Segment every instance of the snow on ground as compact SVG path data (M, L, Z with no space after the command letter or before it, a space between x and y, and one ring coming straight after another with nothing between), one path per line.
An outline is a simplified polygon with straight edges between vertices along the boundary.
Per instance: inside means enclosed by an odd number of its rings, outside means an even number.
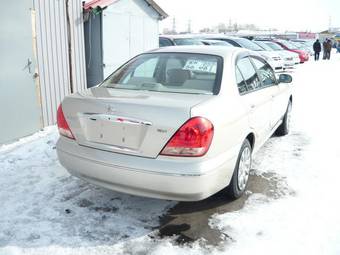
M48 253L63 254L74 254L81 246L87 251L100 249L100 246L106 246L119 243L131 239L142 237L151 232L154 227L158 225L159 216L175 203L159 200L148 199L120 194L95 187L69 175L59 164L56 157L55 144L58 136L56 128L49 128L44 131L9 146L3 146L0 150L0 202L1 206L0 215L0 254L4 255L25 253L32 254L44 254Z
M254 172L267 178L280 178L282 196L278 198L269 198L264 195L254 194L249 197L244 208L239 211L214 215L210 220L210 225L224 233L229 237L217 247L206 245L203 240L187 245L177 246L171 238L160 239L154 236L159 217L176 203L120 194L93 186L69 175L58 163L55 150L55 143L58 137L55 127L48 128L32 136L12 144L0 147L0 255L23 254L247 254L340 254L340 204L338 180L340 180L340 149L338 133L340 126L338 119L340 106L340 83L338 73L340 69L340 56L333 54L333 60L308 63L300 66L294 75L295 90L293 132L287 137L270 139L255 157Z

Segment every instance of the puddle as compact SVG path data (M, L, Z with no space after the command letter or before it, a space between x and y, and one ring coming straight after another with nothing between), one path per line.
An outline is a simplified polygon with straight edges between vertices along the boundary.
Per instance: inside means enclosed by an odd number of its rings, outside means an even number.
M220 214L235 211L242 209L249 196L254 193L260 193L275 199L280 197L285 193L281 191L282 185L281 179L274 174L269 173L262 176L255 175L253 170L250 176L247 190L241 198L233 201L229 199L221 192L218 193L213 196L202 201L194 202L180 202L175 206L169 210L167 214L160 219L159 236L162 237L169 237L176 236L176 242L180 244L189 243L204 239L207 244L218 246L221 242L231 238L222 234L216 229L211 228L208 223L210 217L216 213Z

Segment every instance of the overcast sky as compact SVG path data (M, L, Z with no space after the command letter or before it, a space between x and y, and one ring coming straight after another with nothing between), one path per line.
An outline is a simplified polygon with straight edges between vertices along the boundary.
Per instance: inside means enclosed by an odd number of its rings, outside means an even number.
M155 0L170 16L170 17L160 23L160 29L172 27L172 17L176 17L177 32L186 30L188 26L188 20L191 19L192 27L195 32L204 27L209 27L222 22L228 24L230 19L234 22L241 24L247 23L256 25L261 28L276 28L280 30L309 31L319 31L328 29L331 16L331 21L332 27L340 27L340 0L284 0L280 1L274 0Z

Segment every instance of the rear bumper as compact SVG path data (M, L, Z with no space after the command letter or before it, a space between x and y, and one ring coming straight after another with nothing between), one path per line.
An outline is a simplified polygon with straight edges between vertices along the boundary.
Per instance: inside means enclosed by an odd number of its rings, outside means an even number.
M218 158L205 160L185 158L177 159L169 157L159 157L155 159L145 158L103 151L78 145L75 141L62 137L58 140L57 147L58 158L61 164L73 175L83 179L91 183L113 190L134 195L164 199L183 201L195 201L204 199L214 194L225 187L230 183L237 157L234 155L225 161Z

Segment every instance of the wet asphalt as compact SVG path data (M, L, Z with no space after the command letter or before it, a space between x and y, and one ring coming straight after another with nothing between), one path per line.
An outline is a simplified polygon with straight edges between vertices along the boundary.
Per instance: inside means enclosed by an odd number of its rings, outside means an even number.
M260 175L255 175L253 170L252 171L245 194L240 198L236 200L230 200L223 191L218 193L213 196L201 201L195 202L180 202L175 206L169 210L167 214L160 219L160 225L158 229L158 236L162 238L165 237L175 237L176 242L180 244L190 243L199 240L204 240L208 244L216 246L220 244L223 241L231 239L227 234L223 233L216 229L210 227L208 223L213 214L221 214L236 211L242 209L250 195L256 193L263 194L270 198L279 198L281 195L278 187L279 179L272 174Z

